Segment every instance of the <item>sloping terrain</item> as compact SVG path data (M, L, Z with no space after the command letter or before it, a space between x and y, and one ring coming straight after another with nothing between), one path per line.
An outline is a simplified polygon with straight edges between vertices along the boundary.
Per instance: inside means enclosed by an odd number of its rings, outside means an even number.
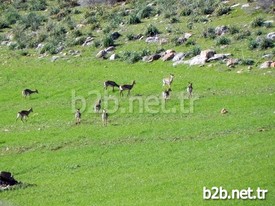
M275 124L274 95L275 91L274 70L274 41L267 35L274 32L274 17L272 3L267 7L260 1L232 1L226 2L206 1L131 1L111 6L101 5L86 7L76 6L73 1L21 1L5 2L1 4L0 25L0 82L1 88L0 103L0 171L10 171L21 184L8 190L0 191L0 205L187 205L274 205L274 136ZM222 187L228 191L235 189L241 190L250 188L256 191L258 187L268 190L265 200L242 200L238 199L216 200L203 200L203 187L210 189L215 186ZM165 55L174 49L173 55L184 53L183 62L203 56L201 51L210 50L217 54L231 54L227 57L212 61L208 58L198 65L183 63L173 66L172 60L163 61L163 55L157 60L150 61L153 54ZM114 80L120 85L136 82L129 96L120 97L118 88L105 90L102 83L107 80ZM170 99L165 104L161 94L168 87L162 85L162 79L170 75L174 74ZM94 105L100 98L109 115L107 127L102 124L101 115L94 112ZM33 108L26 122L16 121L17 112ZM39 91L29 97L22 97L21 92L27 88ZM81 125L75 125L75 110L81 108ZM192 99L188 97L186 90L189 81L193 83ZM98 53L112 46L113 50L99 57ZM108 59L113 53L120 57L112 61ZM259 69L264 62L271 62L266 68ZM218 28L225 28L224 34L217 33ZM151 43L145 42L149 37L157 40ZM220 114L223 108L227 110L227 114ZM232 66L227 62L237 60ZM113 37L118 33L122 35L117 38Z

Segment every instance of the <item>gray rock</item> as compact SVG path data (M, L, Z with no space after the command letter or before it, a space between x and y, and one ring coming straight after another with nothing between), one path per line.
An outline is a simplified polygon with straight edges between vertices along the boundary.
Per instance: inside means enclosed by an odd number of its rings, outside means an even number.
M271 67L272 61L266 61L260 65L260 69L265 69Z
M155 37L150 37L146 38L145 42L148 43L155 43L159 42L159 37L157 36L153 36Z
M54 62L59 59L59 56L52 56L51 61L52 62Z
M270 32L272 33L268 33L266 37L267 38L273 40L271 41L275 41L275 32Z
M104 50L102 50L98 52L96 56L98 58L104 58L106 56L107 52Z
M175 62L179 61L183 59L184 59L185 55L183 52L179 52L181 53L177 53L173 58L172 61Z
M116 54L112 54L109 58L109 60L113 61L113 60L117 59L117 55Z
M222 60L227 58L232 55L229 53L227 54L213 54L215 55L207 60L208 62L216 60Z

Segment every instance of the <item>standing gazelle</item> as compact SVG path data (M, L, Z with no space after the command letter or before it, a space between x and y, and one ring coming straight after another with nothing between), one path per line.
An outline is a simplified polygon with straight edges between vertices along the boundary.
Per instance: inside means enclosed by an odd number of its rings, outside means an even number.
M172 91L169 87L169 89L164 91L162 94L163 98L166 103L167 100L168 98L169 100L170 95L171 90Z
M33 112L33 109L31 108L28 110L23 110L17 113L17 115L16 122L19 117L23 123L23 120L27 121L27 119L26 119L31 112Z
M127 96L129 96L130 92L134 85L135 84L136 84L134 80L131 85L121 85L119 88L120 92L120 96L123 96L123 92L124 90L128 90L128 92Z
M169 89L170 88L174 78L174 74L170 74L170 76L166 78L164 78L162 82L163 82L163 86L168 85Z
M192 97L193 87L191 82L190 81L187 87L187 91L189 99L190 98Z
M102 102L100 98L95 104L94 106L94 110L97 114L100 110L101 108L101 102Z
M25 89L22 91L22 96L25 97L29 96L34 93L38 93L38 90L36 89L37 90Z
M119 89L119 86L116 82L108 80L109 81L105 81L104 84L104 89L107 90L107 87L111 86L112 88L113 93L114 91L114 87L118 87Z
M102 118L103 126L107 126L108 117L109 115L104 108L102 111Z
M76 123L74 124L80 124L81 120L81 114L80 109L76 109L78 110L75 112L75 117Z

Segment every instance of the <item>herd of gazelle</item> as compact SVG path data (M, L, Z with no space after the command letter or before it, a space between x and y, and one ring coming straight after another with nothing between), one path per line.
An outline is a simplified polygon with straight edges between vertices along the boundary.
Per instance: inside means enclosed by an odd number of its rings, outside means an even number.
M106 91L108 87L112 87L112 91L114 92L114 88L116 87L118 88L120 92L120 96L123 96L123 91L127 90L128 91L127 96L129 96L131 91L136 83L134 80L131 84L118 85L116 82L108 80L104 82L104 88ZM163 87L168 86L169 87L162 92L162 96L165 102L170 98L170 94L172 90L171 87L172 84L174 79L174 75L170 73L170 76L162 79ZM28 110L23 110L17 113L17 116L16 121L19 117L23 123L23 120L27 121L27 118L32 111L33 113L33 111L32 107ZM38 90L24 89L22 92L22 96L26 98L28 96L29 96L34 93L38 93ZM105 108L102 111L102 121L104 126L107 126L108 116L109 116ZM94 108L95 113L99 113L101 109L101 106L102 100L100 99L95 103ZM77 109L76 113L75 111L75 116L76 124L80 124L81 120L81 114L80 109ZM187 88L188 97L190 98L192 97L193 87L191 82L189 82Z

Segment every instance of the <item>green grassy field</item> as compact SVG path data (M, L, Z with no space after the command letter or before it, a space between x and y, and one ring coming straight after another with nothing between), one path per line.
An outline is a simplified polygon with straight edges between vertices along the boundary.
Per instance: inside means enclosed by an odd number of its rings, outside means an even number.
M65 17L58 20L55 14L51 14L54 8L67 1L47 1L47 9L39 11L31 11L46 18L35 32L27 27L20 32L22 22L11 23L5 27L4 20L14 17L11 9L13 5L0 5L0 42L8 39L15 34L20 34L15 38L24 48L0 46L0 171L10 171L21 184L10 190L0 191L0 205L30 206L67 205L164 205L188 205L192 206L211 205L246 205L251 206L274 205L275 199L274 145L275 127L275 77L274 68L259 69L259 65L266 60L261 56L268 54L274 59L274 41L273 47L249 49L249 43L274 31L274 23L270 26L251 27L251 22L258 18L268 21L274 20L274 14L261 10L255 10L256 1L247 9L236 7L226 15L218 16L214 13L209 16L194 13L190 16L184 16L180 14L183 8L172 5L178 11L169 18L165 17L171 13L171 9L163 7L166 1L160 1L153 7L155 14L141 20L141 24L128 24L129 15L119 15L128 10L133 12L152 2L142 1L130 2L123 6L88 8L90 7L61 8L60 13L65 12ZM222 61L211 62L201 67L184 65L172 66L172 62L155 61L151 63L140 62L133 64L118 60L114 61L98 59L94 56L104 47L94 45L85 47L69 42L77 37L72 34L78 31L83 39L91 35L97 43L102 44L102 38L112 32L118 31L123 35L115 42L116 48L115 53L123 57L123 52L140 52L146 50L152 54L159 50L173 49L177 52L189 52L198 46L201 50L212 49L219 53L231 53L233 58L255 61L251 69L247 65L239 64L234 68L230 68ZM229 192L235 189L254 189L254 196L258 187L268 190L265 200L243 200L239 199L215 200L203 200L203 188L222 187ZM63 26L67 33L61 38L66 48L61 52L68 53L71 49L80 51L80 58L69 55L55 54L61 58L51 63L51 54L41 58L35 43L54 43L58 36L53 36L52 27L56 27L56 33ZM160 32L159 37L169 39L167 44L147 44L144 40L128 41L127 35L136 34L144 34L149 24L156 25ZM221 46L216 44L218 37L214 39L201 37L206 28L214 28L222 25L238 28L238 32L234 34L228 33L224 36L230 40L230 44ZM120 84L130 84L134 79L136 83L129 97L120 97L118 91L104 90L102 83L107 80L113 80ZM161 94L164 89L162 79L171 73L175 75L171 97L165 105L161 99ZM93 112L93 105L101 97L103 101L103 106L110 114L107 128L102 125L101 115ZM186 32L192 33L191 41L195 44L175 45L174 40ZM30 114L27 122L16 121L17 112L31 108L35 111ZM31 3L27 2L14 10L24 17L30 12ZM38 89L39 93L26 98L22 97L21 93L24 88ZM193 82L194 91L192 100L187 98L186 89L189 82ZM80 125L75 124L74 113L77 108L81 108L82 120ZM123 18L123 24L112 27L112 14L117 18ZM228 2L228 6L237 3L245 4L246 0ZM23 42L24 38L34 43L32 46ZM223 115L219 112L225 107L229 112ZM176 17L179 22L171 23L171 17ZM250 35L238 38L243 32ZM71 30L69 22L75 25ZM91 22L85 22L89 17ZM207 19L206 23L200 19Z
M172 67L170 63L157 62L152 64L140 63L132 65L120 62L95 61L87 57L79 59L63 60L52 63L47 59L34 59L13 53L1 64L0 77L1 90L0 125L1 134L0 139L1 170L11 171L18 180L29 186L0 193L0 204L29 205L254 205L273 205L275 200L274 191L274 137L275 131L274 96L275 84L273 71L253 69L250 73L237 74L236 70L228 71L221 66L205 67ZM202 200L203 186L209 187L221 186L229 191L233 189L246 189L250 187L255 190L260 187L269 191L265 200ZM167 103L167 109L176 108L177 112L166 113L159 109L160 105L148 107L159 111L152 114L145 107L146 100L151 96L159 97L163 89L161 79L171 73L176 74L171 98ZM117 97L120 106L117 112L110 114L109 125L103 128L100 116L89 111L97 98L88 93L98 91L106 102L108 97ZM137 82L130 96L141 99L133 102L133 110L129 111L129 97L119 98L119 92L103 92L103 81L111 79L121 83ZM72 95L74 91L77 96L85 98L86 108L83 112L82 123L79 127L74 124L74 113ZM179 92L184 92L188 81L194 82L194 97L193 108L190 100L184 100L185 112L179 112ZM15 120L17 112L31 107L34 111L26 124ZM26 99L21 96L21 90L27 87L37 88L40 92ZM222 108L228 109L229 113L225 115L219 114ZM84 106L77 102L76 107ZM144 108L142 112L138 112L140 108ZM108 107L114 107L111 102Z

